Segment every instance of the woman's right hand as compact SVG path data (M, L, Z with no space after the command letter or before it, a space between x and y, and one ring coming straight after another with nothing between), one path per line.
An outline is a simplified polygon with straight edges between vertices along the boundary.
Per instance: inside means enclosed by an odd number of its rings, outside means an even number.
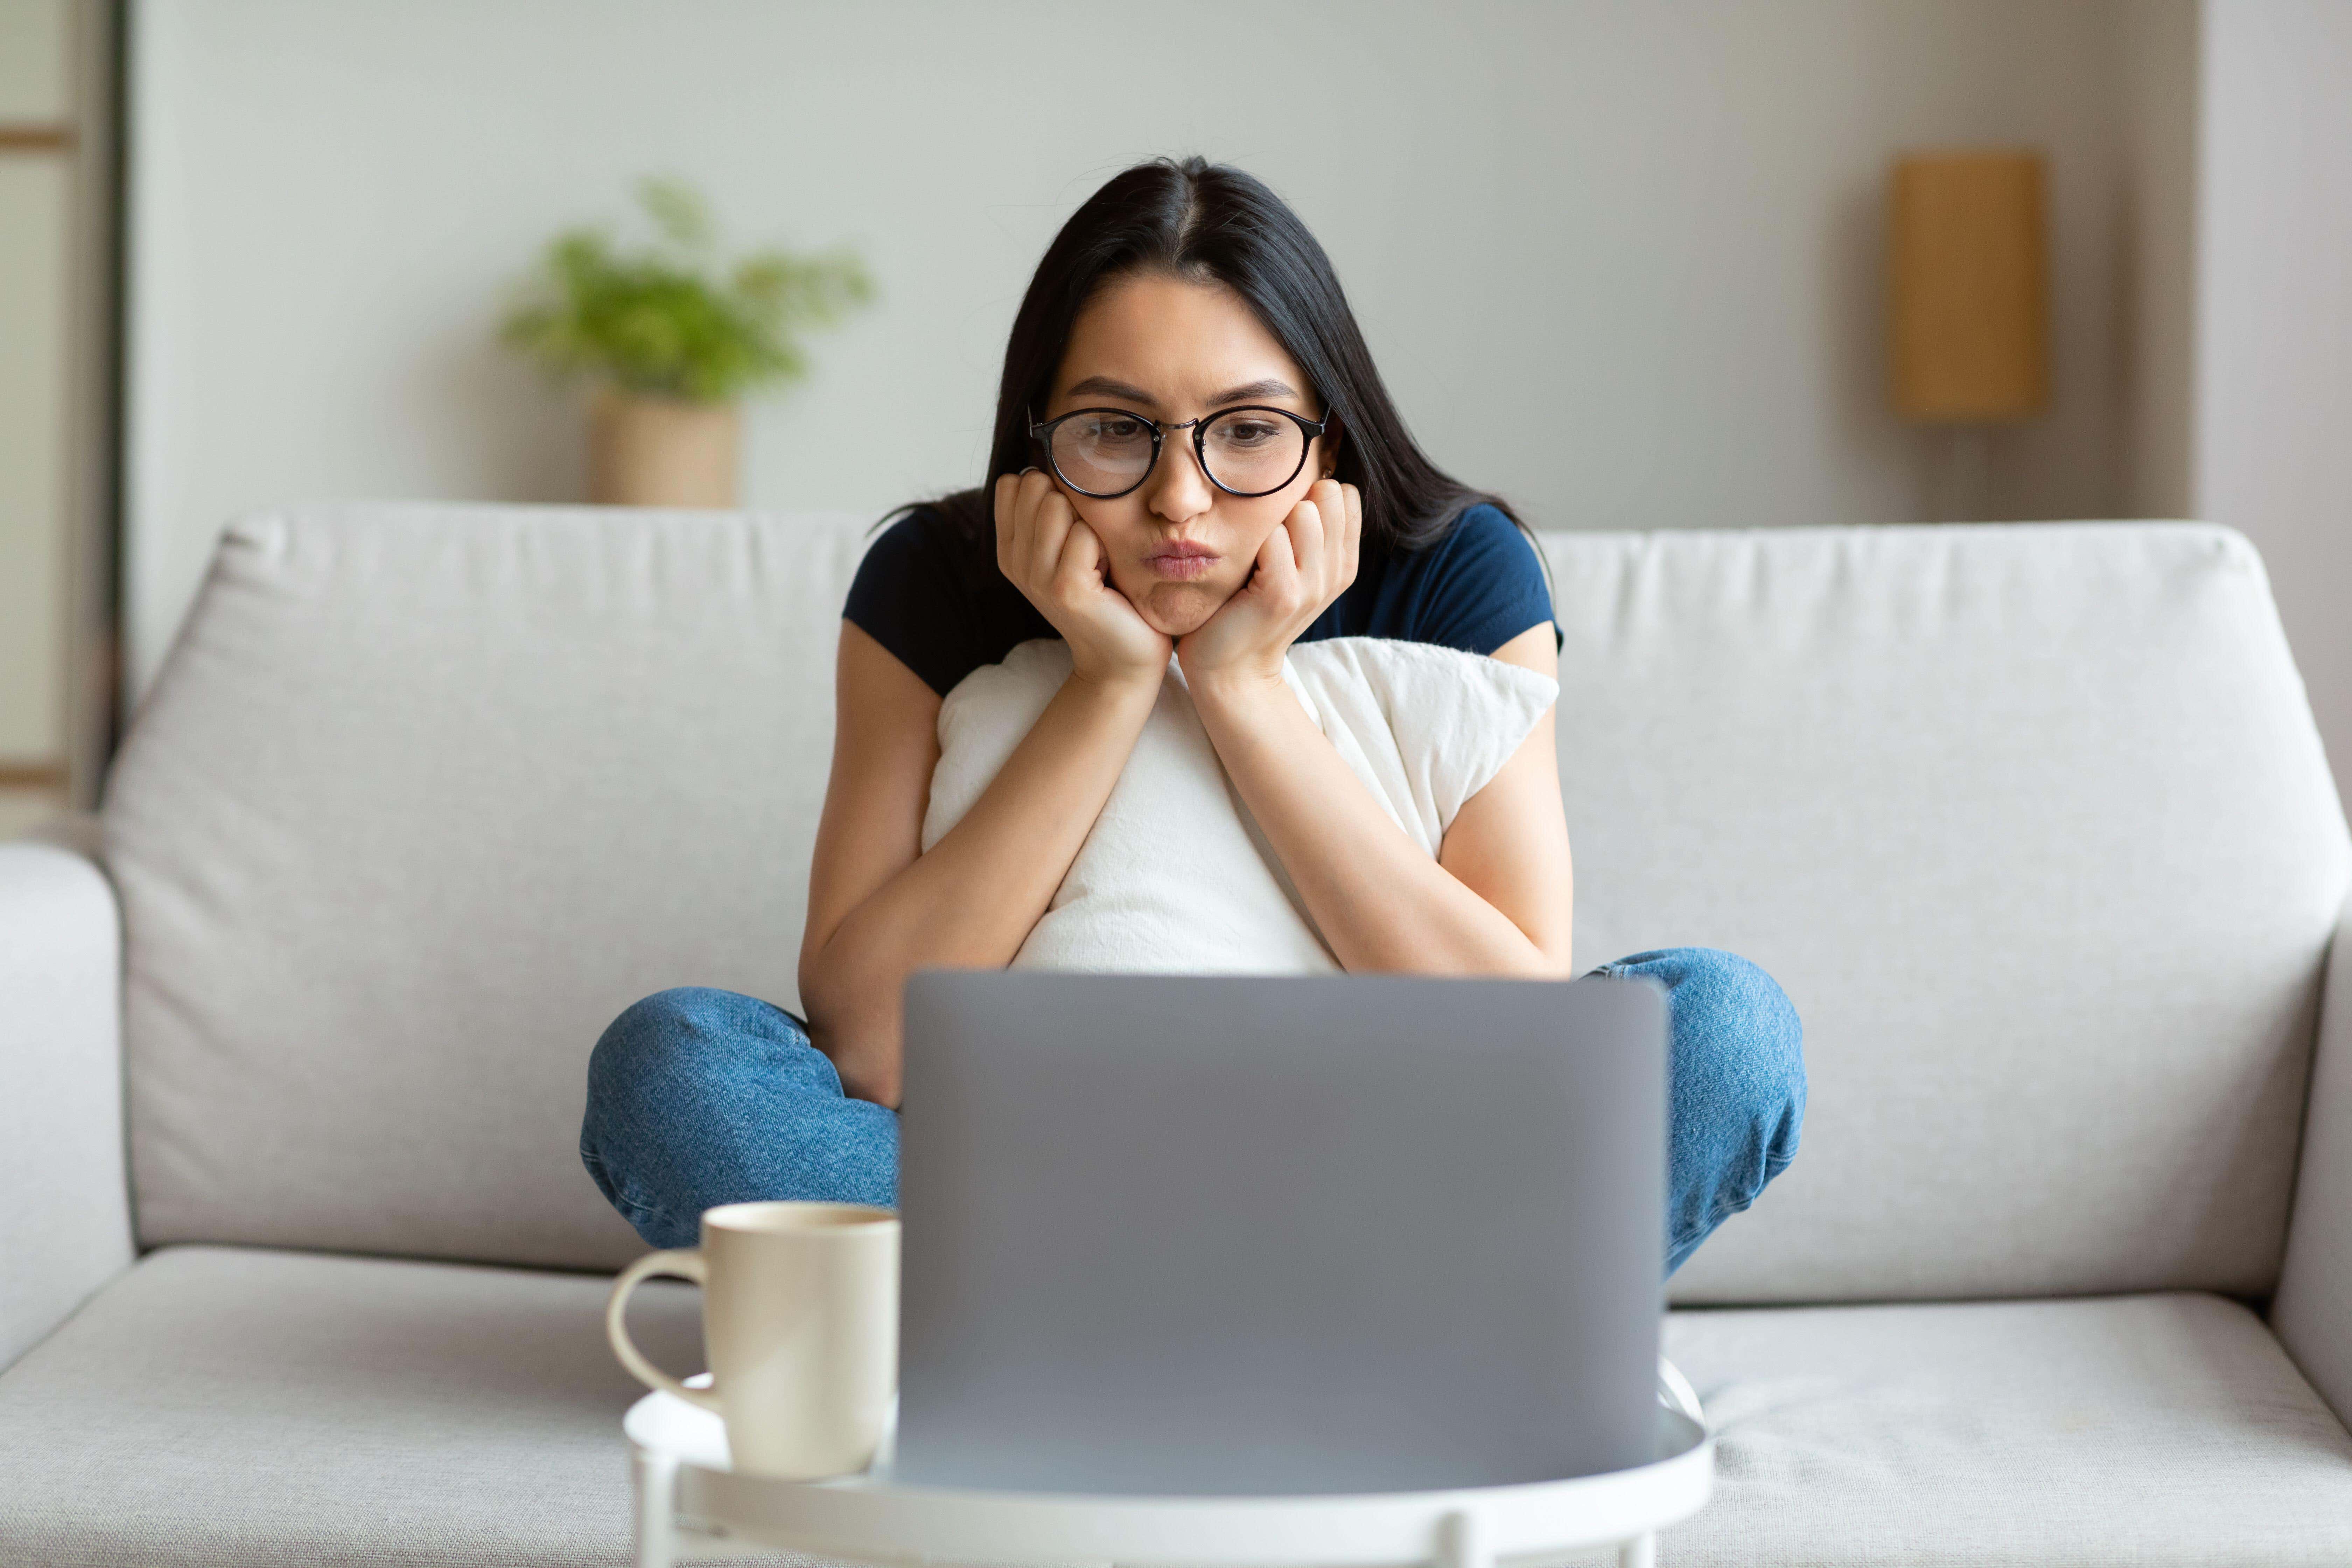
M994 487L997 559L1001 572L1034 604L1069 645L1075 674L1094 683L1149 680L1154 686L1162 679L1174 645L1144 621L1130 601L1108 580L1102 543L1045 473L1034 468L1018 475L1001 475Z

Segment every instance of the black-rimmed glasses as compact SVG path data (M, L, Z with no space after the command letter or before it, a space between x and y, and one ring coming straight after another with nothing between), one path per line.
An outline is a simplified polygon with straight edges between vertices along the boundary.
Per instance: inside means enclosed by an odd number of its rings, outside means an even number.
M1312 440L1323 434L1330 420L1312 420L1282 408L1244 405L1192 420L1162 424L1124 409L1084 408L1031 426L1030 434L1043 445L1054 474L1072 490L1095 499L1113 499L1136 490L1151 472L1167 434L1190 427L1201 469L1218 489L1244 500L1271 494L1288 486L1304 468Z

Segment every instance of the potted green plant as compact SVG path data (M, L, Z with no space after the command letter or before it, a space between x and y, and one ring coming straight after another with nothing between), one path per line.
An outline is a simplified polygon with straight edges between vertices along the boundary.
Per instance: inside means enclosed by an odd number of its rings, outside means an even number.
M872 281L862 261L846 248L804 256L772 247L722 264L707 207L695 189L677 180L644 181L637 195L655 232L651 243L625 250L601 229L570 230L551 241L525 296L504 320L503 338L559 376L591 378L590 497L609 504L726 507L739 499L741 397L799 382L810 368L799 339L872 298Z

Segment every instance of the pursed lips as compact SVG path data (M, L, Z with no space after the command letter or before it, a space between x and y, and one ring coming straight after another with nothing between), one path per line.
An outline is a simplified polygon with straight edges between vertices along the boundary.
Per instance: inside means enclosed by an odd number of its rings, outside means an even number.
M1143 557L1144 563L1160 575L1178 579L1191 579L1204 575L1217 560L1217 552L1203 544L1190 541L1171 541L1153 547Z

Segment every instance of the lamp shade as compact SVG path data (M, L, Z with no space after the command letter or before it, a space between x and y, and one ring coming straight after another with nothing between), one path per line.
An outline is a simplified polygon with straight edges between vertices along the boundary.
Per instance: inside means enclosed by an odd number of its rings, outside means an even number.
M1888 253L1890 387L1896 412L1921 420L1974 422L2018 418L2040 411L2047 391L2044 185L2042 159L2036 153L1958 151L1917 153L1897 160L1890 184Z

